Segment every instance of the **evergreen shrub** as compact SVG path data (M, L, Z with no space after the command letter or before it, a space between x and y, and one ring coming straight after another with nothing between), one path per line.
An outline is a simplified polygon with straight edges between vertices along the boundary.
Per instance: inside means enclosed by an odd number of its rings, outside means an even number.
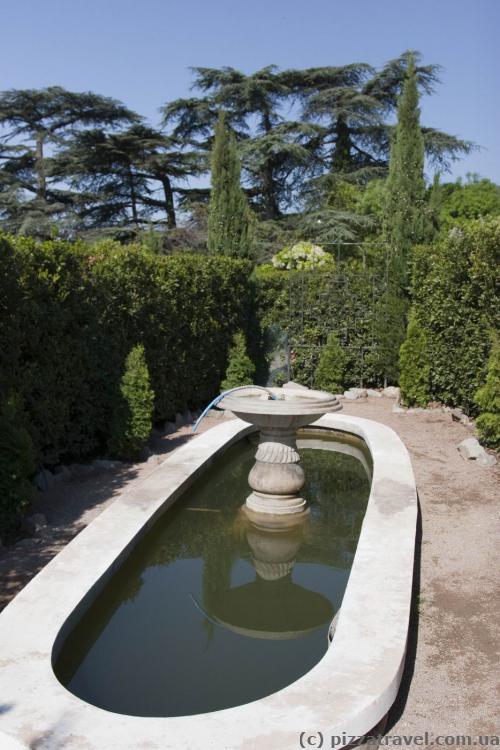
M406 338L401 347L400 354L400 384L402 397L405 403L411 406L425 407L430 400L430 365L428 357L427 337L425 331L422 327L414 310L410 314Z
M142 450L151 432L153 424L154 393L151 388L149 374L143 346L138 344L130 351L125 364L125 370L121 380L119 392L116 402L112 422L112 430L110 440L110 451L115 456L132 460L139 458Z
M33 496L33 486L30 480L36 468L34 447L30 435L24 425L22 411L16 398L11 396L2 403L0 410L0 533L4 535L14 531L23 510L27 508Z
M327 342L321 353L318 365L315 372L315 386L320 389L333 393L338 393L342 390L343 384L346 361L346 356L340 344L339 338L335 332L330 332L327 339Z
M476 392L475 401L480 411L476 421L477 428L483 443L492 447L498 450L500 449L500 338L496 333L492 346L488 363L487 374L485 384Z
M249 357L247 353L245 337L242 331L238 331L233 338L232 345L229 352L229 359L225 377L221 384L221 392L238 386L249 385L253 383L253 378L255 374L255 366Z

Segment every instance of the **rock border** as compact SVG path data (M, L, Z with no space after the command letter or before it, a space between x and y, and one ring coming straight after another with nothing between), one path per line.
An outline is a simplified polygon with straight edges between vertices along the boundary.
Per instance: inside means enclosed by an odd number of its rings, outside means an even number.
M227 420L196 438L167 458L139 485L119 497L35 576L0 614L0 687L4 709L0 729L28 747L38 742L42 747L76 750L84 745L89 750L135 750L146 745L150 749L218 750L224 746L236 750L288 750L299 745L301 733L331 735L363 736L386 714L397 694L404 663L410 608L417 509L416 486L409 456L397 433L377 422L336 413L323 416L314 426L355 434L366 442L373 459L373 481L357 549L330 649L311 671L281 691L254 702L218 712L171 718L142 718L111 713L90 705L70 693L56 680L51 660L68 632L141 537L217 455L254 429L240 420Z

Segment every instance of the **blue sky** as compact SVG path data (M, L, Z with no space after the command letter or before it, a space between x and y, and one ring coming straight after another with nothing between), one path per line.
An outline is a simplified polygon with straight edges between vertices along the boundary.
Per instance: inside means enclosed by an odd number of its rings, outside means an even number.
M60 0L5 0L2 9L2 44L0 48L0 89L43 87L58 84L72 90L91 90L120 99L157 125L159 106L166 101L188 95L192 78L188 66L218 67L228 65L250 72L273 62L282 68L336 65L362 60L377 67L410 47L422 51L424 62L443 65L442 82L435 95L422 99L422 122L479 143L484 148L453 166L453 178L473 171L500 183L499 94L500 50L497 33L500 28L500 0L327 0L253 0L247 3L234 0Z

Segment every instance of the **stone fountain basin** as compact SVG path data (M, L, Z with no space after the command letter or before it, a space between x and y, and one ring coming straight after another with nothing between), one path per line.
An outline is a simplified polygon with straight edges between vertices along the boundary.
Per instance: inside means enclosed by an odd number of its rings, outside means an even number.
M368 732L385 716L397 694L404 664L411 599L417 507L416 487L409 456L399 437L390 429L370 420L327 413L314 427L351 434L365 441L373 460L372 486L356 552L330 648L311 671L284 689L252 703L210 713L170 718L147 718L117 714L89 705L65 689L56 679L51 663L61 643L138 541L220 452L256 429L239 420L227 420L176 450L139 485L125 492L72 540L0 613L0 689L4 710L0 718L0 747L34 747L97 750L134 750L146 746L152 750L218 750L225 747L234 750L290 750L310 738L327 748L333 735L342 737L337 749Z
M254 425L265 431L271 428L282 430L296 430L318 419L324 414L340 410L342 406L338 399L331 394L323 391L314 391L304 388L296 389L268 388L269 392L276 396L275 400L259 389L252 390L250 385L247 391L241 391L230 394L220 401L219 407L230 411L242 420Z

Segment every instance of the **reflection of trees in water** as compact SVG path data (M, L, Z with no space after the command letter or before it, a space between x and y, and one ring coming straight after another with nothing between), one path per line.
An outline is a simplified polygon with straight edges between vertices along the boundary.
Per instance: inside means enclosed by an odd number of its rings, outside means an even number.
M212 525L210 540L203 550L202 595L203 606L208 612L212 607L213 598L218 590L230 588L232 566L235 559L238 555L238 545L234 535L230 534L226 517L220 514L221 523ZM206 616L202 622L207 635L207 647L212 637L214 625Z
M322 558L324 562L342 567L351 563L354 555L370 489L370 484L362 464L354 458L346 454L306 449L301 452L306 479L304 494L309 503L311 520L300 559L305 560Z

